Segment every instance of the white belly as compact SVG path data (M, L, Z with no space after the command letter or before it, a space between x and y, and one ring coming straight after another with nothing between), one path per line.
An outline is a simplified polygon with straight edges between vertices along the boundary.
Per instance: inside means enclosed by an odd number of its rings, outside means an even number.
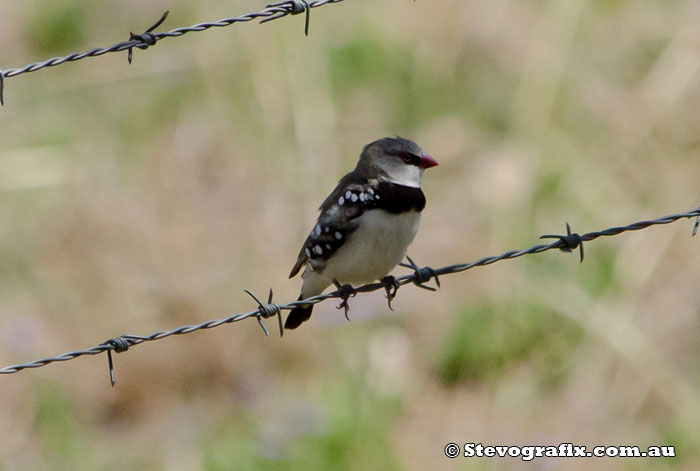
M342 284L355 284L369 282L380 279L388 274L403 258L409 245L413 240L417 231L420 219L420 213L413 211L397 215L389 213L383 210L373 210L367 212L358 219L359 226L357 230L351 234L347 242L336 252L323 271L322 276L330 281L337 280Z

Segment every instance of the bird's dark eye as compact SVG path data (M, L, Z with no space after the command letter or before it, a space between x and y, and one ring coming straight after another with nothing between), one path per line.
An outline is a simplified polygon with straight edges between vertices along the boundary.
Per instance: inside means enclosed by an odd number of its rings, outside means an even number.
M397 155L406 163L412 165L419 165L421 160L420 157L413 154L409 152L402 152Z

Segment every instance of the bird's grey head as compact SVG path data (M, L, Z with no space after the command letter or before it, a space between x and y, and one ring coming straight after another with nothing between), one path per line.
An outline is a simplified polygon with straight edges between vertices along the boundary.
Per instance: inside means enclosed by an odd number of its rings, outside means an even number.
M385 138L372 142L365 147L360 157L356 170L381 180L413 187L420 187L423 170L434 166L439 165L431 156L423 152L421 148L414 142L397 136L396 138Z

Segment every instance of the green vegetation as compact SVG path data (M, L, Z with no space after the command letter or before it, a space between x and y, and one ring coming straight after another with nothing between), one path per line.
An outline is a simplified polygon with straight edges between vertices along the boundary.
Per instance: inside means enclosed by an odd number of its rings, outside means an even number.
M540 387L545 389L564 380L568 369L574 363L571 357L583 334L581 327L574 324L565 317L542 306L526 301L511 300L496 305L490 304L458 309L451 315L452 322L441 344L441 350L438 356L437 370L440 378L447 385L454 385L462 381L477 382L493 382L513 368L526 367L539 374Z
M78 0L53 0L35 9L35 13L31 15L27 25L27 36L30 41L33 51L40 56L46 54L59 54L73 48L84 48L85 35L83 29L85 18L87 13L82 2Z
M392 447L391 432L400 409L396 400L382 397L368 388L362 376L346 374L335 378L325 386L319 386L322 396L295 411L283 410L276 416L269 416L267 425L257 424L253 417L240 421L233 420L205 438L203 442L203 457L204 469L208 471L222 471L236 469L259 469L290 470L303 469L323 471L331 467L338 470L348 470L373 468L391 470L401 468Z

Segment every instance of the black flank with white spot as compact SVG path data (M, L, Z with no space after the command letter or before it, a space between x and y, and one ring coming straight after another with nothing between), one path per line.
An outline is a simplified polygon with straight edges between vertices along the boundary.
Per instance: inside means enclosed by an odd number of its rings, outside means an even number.
M357 227L354 220L369 210L381 209L393 214L398 214L412 210L420 212L424 209L426 202L424 194L420 188L405 186L388 182L374 180L364 184L350 183L342 186L343 180L352 175L347 175L340 183L336 189L324 202L320 208L321 212L317 221L302 247L297 260L289 276L291 278L297 274L303 265L311 259L314 263L314 270L322 272L325 262L344 244L348 237Z

